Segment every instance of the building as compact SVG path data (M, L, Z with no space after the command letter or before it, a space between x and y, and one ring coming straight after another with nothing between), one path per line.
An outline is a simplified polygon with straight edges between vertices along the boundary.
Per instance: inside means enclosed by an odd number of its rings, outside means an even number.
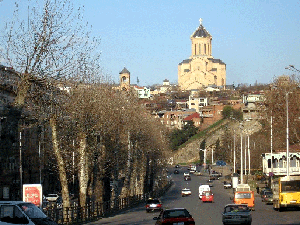
M189 96L189 100L188 105L189 105L189 109L195 109L196 113L197 111L198 113L203 106L207 106L208 104L208 98L206 97L197 97Z
M131 90L130 89L130 72L124 67L122 71L119 73L120 83L120 90L127 91Z
M200 25L190 37L192 44L191 43L192 54L189 58L182 61L178 66L178 84L180 89L182 90L201 89L210 85L214 85L225 88L226 82L226 64L219 59L214 59L212 55L212 37L202 24L202 20L200 18Z
M146 87L144 87L134 86L134 89L137 93L139 99L149 99L151 97L150 93L150 89Z
M287 168L286 151L277 151L279 152L270 153L266 153L262 154L262 161L263 173L264 173L268 176L272 174L276 175L283 176L287 175ZM300 175L300 152L290 151L289 153L290 161L289 174L292 175ZM271 156L273 159L273 168L272 170L271 161Z
M248 94L247 96L243 96L243 100L244 106L242 107L243 117L245 120L258 119L260 114L261 106L263 105L264 99L264 95L262 94Z

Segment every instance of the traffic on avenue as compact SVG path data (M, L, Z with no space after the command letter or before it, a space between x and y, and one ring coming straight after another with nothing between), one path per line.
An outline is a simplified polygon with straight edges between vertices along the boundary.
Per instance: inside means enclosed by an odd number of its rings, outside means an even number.
M199 186L208 184L210 177L208 173L204 171L201 167L197 167L197 171L201 171L201 175L189 174L191 179L184 179L184 173L190 173L186 166L181 166L178 168L169 168L169 176L173 181L173 185L165 195L161 197L157 203L159 206L158 210L149 211L149 208L146 208L146 203L113 216L106 218L102 218L97 221L89 223L89 225L108 224L128 225L151 224L162 224L157 220L159 216L161 208L166 210L167 209L181 208L187 210L192 217L196 224L207 225L214 225L223 224L222 217L224 213L224 207L233 204L233 190L224 180L223 176L209 182L210 189L209 196L210 201L202 201L199 197ZM299 210L293 208L282 211L280 210L274 210L272 204L267 204L258 192L255 189L254 195L255 209L247 212L251 217L252 223L248 221L246 224L259 225L277 225L281 224L296 225L300 224ZM182 195L183 190L189 189L191 193L188 195ZM169 224L183 224L183 222L177 222ZM242 216L236 216L237 218ZM193 224L192 222L188 224Z

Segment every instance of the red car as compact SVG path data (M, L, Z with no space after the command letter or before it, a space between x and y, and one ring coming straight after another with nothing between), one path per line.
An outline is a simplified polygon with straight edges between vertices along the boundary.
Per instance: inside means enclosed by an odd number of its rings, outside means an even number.
M154 217L153 220L156 220L156 225L173 224L191 225L195 225L195 222L192 216L185 208L176 208L172 209L166 209L162 211L158 217Z
M163 210L162 209L162 204L159 199L155 199L149 198L146 203L146 212L157 211Z
M204 191L202 194L202 202L214 202L214 196L212 192L210 191Z

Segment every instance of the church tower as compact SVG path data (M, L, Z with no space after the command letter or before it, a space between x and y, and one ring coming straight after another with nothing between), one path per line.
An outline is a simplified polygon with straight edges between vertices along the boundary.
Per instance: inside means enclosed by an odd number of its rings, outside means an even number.
M130 73L124 66L124 69L119 73L120 83L120 90L127 91L131 90L130 89Z
M193 33L190 37L191 41L191 56L187 59L178 64L178 84L181 90L186 90L201 89L210 86L224 88L226 84L226 64L219 59L214 59L212 55L212 37L202 24L202 19L200 19L200 25Z
M192 42L192 46L191 44L192 50L192 57L200 57L198 56L205 57L211 57L212 54L211 49L212 36L209 33L203 26L202 23L202 19L200 19L200 25L196 30L191 36L190 38Z

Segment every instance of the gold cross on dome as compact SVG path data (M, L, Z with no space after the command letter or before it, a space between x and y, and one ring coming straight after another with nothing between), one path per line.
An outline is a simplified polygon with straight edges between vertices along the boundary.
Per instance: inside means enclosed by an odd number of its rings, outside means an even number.
M202 25L202 18L199 19L200 25Z

